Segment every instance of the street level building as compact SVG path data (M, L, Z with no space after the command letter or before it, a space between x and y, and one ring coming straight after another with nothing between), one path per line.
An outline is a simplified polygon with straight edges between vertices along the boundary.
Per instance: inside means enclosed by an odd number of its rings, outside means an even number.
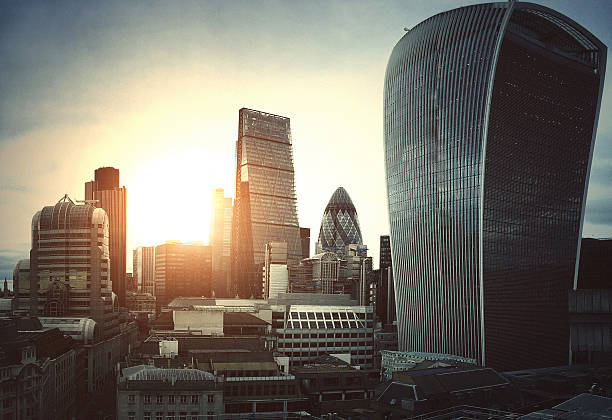
M265 244L272 241L287 243L287 256L289 265L297 264L301 258L302 252L297 210L291 131L289 118L249 109L243 107L239 112L238 139L236 145L236 163L235 198L232 229L232 296L238 295L243 298L261 297L262 287L262 268L265 258Z
M90 200L95 206L106 210L109 221L110 277L113 287L112 291L118 296L120 307L125 307L125 297L126 285L125 281L126 265L126 186L119 187L119 170L111 167L103 167L95 170L95 180L85 183L85 200Z
M393 49L386 71L384 93L384 136L387 190L400 350L458 355L501 371L568 364L568 290L576 285L585 200L604 79L607 49L594 35L573 20L549 8L526 2L502 2L462 7L433 16L408 31Z

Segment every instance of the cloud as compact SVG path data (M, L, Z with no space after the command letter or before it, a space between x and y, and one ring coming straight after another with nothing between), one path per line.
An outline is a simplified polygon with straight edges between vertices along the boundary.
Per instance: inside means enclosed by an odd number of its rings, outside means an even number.
M25 192L29 189L27 187L21 184L17 183L15 179L11 178L6 178L0 182L0 191L19 192Z

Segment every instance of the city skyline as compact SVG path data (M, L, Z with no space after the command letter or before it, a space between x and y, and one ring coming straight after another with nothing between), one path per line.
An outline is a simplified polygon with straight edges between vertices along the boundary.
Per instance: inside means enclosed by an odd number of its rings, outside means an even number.
M292 124L299 223L316 233L329 196L340 184L347 189L358 209L364 242L372 248L370 254L378 261L378 236L389 233L384 181L382 127L382 89L385 66L392 47L403 36L403 26L410 27L437 13L476 2L445 1L420 3L415 8L397 3L378 5L339 2L289 6L274 2L253 6L184 3L176 10L160 3L152 6L107 4L94 8L72 4L62 10L42 3L25 3L7 7L0 45L8 64L1 70L3 95L0 106L0 276L11 278L15 263L29 254L29 221L36 210L68 194L75 199L82 199L82 185L97 167L112 166L121 170L122 183L130 191L127 203L127 267L131 267L132 250L138 246L159 245L170 239L207 241L212 189L220 187L233 196L234 147L236 139L235 114L244 106L290 117ZM601 118L596 139L583 236L612 237L611 190L608 184L612 176L612 122L605 118L611 102L609 80L604 88ZM592 2L584 8L567 1L553 4L556 10L583 24L606 44L612 44L609 23L612 7L608 2ZM242 60L263 64L250 74L237 64ZM239 28L241 20L253 18L257 24L252 32ZM166 195L151 212L149 196ZM339 159L349 149L352 156L350 162ZM192 205L176 206L177 199ZM157 224L160 219L176 223ZM135 25L122 25L131 18ZM182 28L173 32L166 27Z

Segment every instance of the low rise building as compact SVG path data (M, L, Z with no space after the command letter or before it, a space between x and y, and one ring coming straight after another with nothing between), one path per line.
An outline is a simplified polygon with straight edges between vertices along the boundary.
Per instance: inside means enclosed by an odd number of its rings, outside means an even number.
M224 412L223 389L212 374L198 369L185 369L161 368L145 365L122 368L118 379L117 390L117 419L122 420L130 420L141 419L145 420L166 419L206 418L214 418Z

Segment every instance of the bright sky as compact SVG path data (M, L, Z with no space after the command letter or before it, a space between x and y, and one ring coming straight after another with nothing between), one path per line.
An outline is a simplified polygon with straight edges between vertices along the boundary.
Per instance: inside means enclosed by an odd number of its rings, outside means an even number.
M131 250L140 245L156 245L167 239L208 240L211 189L221 187L234 196L234 160L238 110L247 107L291 117L300 225L311 228L313 250L324 208L335 188L345 186L357 209L364 238L377 267L379 235L388 233L382 134L382 91L385 66L392 48L404 33L403 28L413 26L433 14L469 3L449 0L429 1L306 1L80 2L4 2L0 15L0 276L11 278L16 260L29 257L31 217L44 206L54 204L66 192L75 200L84 198L84 182L93 178L95 168L107 166L119 167L128 198L127 271L131 271ZM600 121L586 215L585 236L612 237L612 121L607 117L612 106L611 82L607 81ZM612 1L565 1L543 2L586 26L607 45L612 45Z

